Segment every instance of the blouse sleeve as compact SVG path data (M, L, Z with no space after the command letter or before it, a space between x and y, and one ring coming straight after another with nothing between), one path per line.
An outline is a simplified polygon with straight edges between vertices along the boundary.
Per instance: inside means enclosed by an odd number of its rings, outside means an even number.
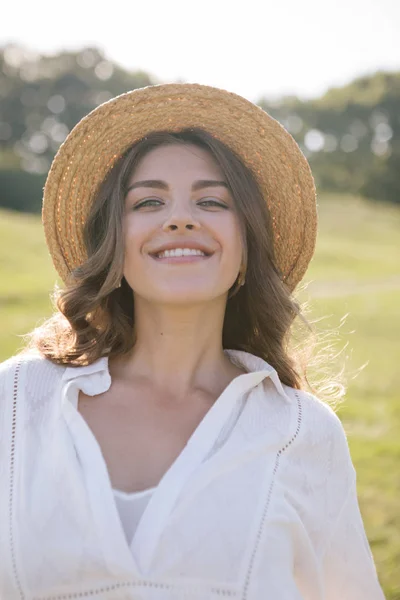
M348 491L347 497L340 511L325 550L323 562L323 569L325 593L325 600L385 600L377 576L375 565L366 535L358 503L355 475Z

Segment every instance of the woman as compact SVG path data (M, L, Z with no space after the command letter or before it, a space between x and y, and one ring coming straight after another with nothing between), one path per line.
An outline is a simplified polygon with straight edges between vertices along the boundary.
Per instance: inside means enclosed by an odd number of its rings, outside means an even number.
M194 84L168 84L129 92L99 107L75 127L55 158L44 189L43 220L49 251L66 287L58 294L56 315L36 332L29 350L1 365L1 476L0 597L7 599L177 599L230 597L245 600L374 600L383 599L359 510L354 472L343 428L333 411L306 390L298 366L287 350L291 324L300 311L291 294L303 276L314 251L316 227L315 187L308 165L293 138L269 115L243 98L222 90Z

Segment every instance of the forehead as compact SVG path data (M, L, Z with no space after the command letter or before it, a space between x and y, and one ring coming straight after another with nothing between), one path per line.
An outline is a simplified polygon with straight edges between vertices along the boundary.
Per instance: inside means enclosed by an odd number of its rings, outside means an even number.
M136 179L151 178L167 179L168 177L177 176L183 177L187 176L206 177L214 176L220 179L224 179L221 169L216 161L210 152L193 144L178 144L157 147L148 152L138 163L131 174L130 181L135 181Z

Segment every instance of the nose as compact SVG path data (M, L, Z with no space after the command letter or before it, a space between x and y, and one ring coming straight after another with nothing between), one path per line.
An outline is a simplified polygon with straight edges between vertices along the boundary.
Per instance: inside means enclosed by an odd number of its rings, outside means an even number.
M163 230L165 231L181 229L187 229L191 230L200 229L201 226L198 220L194 218L190 211L181 206L181 207L176 206L171 212L169 216L165 221L163 225Z

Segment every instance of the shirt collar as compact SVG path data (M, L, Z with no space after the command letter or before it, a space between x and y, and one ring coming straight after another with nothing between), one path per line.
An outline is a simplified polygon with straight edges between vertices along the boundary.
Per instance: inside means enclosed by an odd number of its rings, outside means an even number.
M285 391L277 372L267 361L254 354L245 351L226 349L223 351L240 367L246 369L249 373L253 373L256 375L262 374L266 377L269 377L274 385L277 391L286 401L291 402L291 399Z
M108 366L108 357L102 357L91 364L87 366L67 367L64 372L62 378L62 386L64 387L68 384L72 385L73 382L86 394L92 396L103 393L109 389L111 385L111 378Z
M103 393L109 389L111 385L111 378L108 365L108 357L103 357L88 366L67 367L62 376L62 382L63 386L70 382L75 382L84 393L91 396ZM245 377L253 381L255 386L266 377L270 378L277 391L286 401L290 402L290 398L284 389L277 372L270 364L263 359L251 353L239 350L225 349L224 351L236 365L248 372ZM248 377L252 375L255 377Z

